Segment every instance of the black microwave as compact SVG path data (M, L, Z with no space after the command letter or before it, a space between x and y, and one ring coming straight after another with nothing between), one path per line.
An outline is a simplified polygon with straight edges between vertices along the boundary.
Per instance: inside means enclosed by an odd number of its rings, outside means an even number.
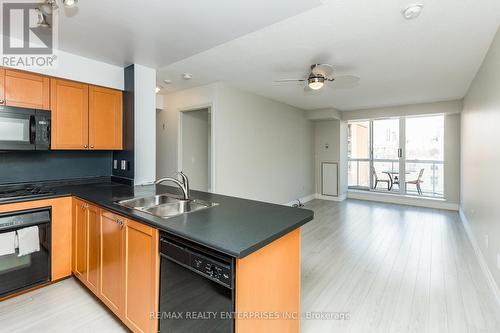
M0 151L19 150L46 150L50 149L51 117L51 113L48 111L22 108L5 106L0 106Z

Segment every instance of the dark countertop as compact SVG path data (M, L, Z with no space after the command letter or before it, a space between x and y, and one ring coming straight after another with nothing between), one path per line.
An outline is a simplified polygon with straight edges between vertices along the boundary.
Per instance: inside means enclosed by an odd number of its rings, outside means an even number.
M218 203L217 206L165 219L160 218L115 204L116 201L134 197L168 193L175 194L180 194L180 190L174 187L159 185L136 186L132 187L109 181L101 181L100 183L84 184L74 184L50 186L54 194L33 198L24 198L16 201L38 200L42 199L72 195L132 219L154 227L180 237L197 243L237 258L243 258L313 219L313 212L309 210L214 194L191 190L191 198Z

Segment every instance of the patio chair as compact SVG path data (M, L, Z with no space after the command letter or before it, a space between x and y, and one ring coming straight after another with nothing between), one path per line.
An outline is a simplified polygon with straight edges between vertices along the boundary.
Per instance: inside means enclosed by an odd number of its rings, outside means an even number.
M424 172L424 168L422 168L419 173L418 178L415 180L407 181L406 184L412 184L416 185L416 188L419 195L422 195L422 192L420 184L423 183L422 177Z
M377 175L377 173L374 167L372 165L371 170L371 171L374 177L374 181L375 180L373 189L376 189L379 182L382 183L387 183L387 190L390 191L391 187L391 181L388 179L379 179Z

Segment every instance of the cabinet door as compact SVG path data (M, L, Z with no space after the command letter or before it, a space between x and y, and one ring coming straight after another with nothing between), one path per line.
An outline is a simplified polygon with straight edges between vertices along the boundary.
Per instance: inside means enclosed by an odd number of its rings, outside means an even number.
M0 105L5 105L4 90L4 84L5 70L6 69L0 68Z
M103 211L101 215L100 231L101 235L100 272L99 298L118 316L122 317L123 313L125 293L124 290L124 237L123 218L109 212Z
M158 287L159 283L158 238L158 232L157 230L143 224L127 220L126 229L125 252L125 267L126 273L125 284L125 314L124 321L131 330L135 332L157 332L157 320L152 320L149 314L158 312Z
M122 116L123 112L122 103L122 92L117 90L93 86L89 86L89 145L90 149L112 150L122 150Z
M73 219L74 226L73 245L73 272L76 277L85 283L86 279L87 271L87 213L86 204L79 200L74 200L73 209L74 218Z
M5 73L4 82L4 96L6 105L11 106L50 110L49 90L50 92L49 78L43 75L8 69L4 69Z
M74 149L79 150L88 149L88 85L59 79L51 79L51 96L52 118L52 130L51 149Z
M100 221L99 208L89 205L87 209L87 223L88 227L87 248L87 276L86 280L88 288L92 290L94 294L98 294L99 276L99 264L100 242Z

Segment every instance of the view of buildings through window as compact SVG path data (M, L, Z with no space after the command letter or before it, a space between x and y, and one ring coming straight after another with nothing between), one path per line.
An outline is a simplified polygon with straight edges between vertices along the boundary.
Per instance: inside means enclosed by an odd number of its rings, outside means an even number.
M349 161L348 174L348 183L351 188L429 196L442 197L443 193L444 128L444 116L440 115L430 116L384 119L365 121L354 121L348 123L348 157ZM404 137L404 143L399 141ZM406 184L402 184L403 178Z

